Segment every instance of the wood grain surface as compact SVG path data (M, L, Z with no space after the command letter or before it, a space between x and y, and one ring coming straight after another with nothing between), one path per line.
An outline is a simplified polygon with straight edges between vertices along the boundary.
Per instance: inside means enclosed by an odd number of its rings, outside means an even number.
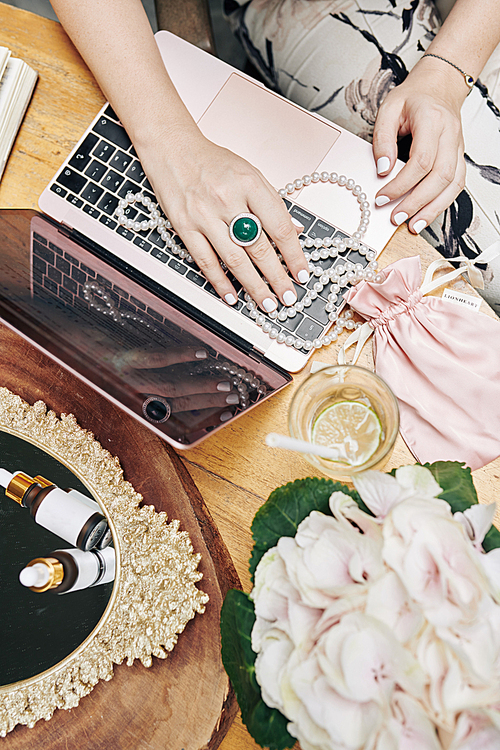
M63 738L68 747L84 747L88 750L135 750L140 747L174 750L196 750L217 748L235 714L237 706L220 658L219 627L220 608L227 589L240 586L226 547L193 481L175 453L167 444L132 418L113 407L108 401L4 326L0 326L0 349L2 353L1 384L31 403L41 399L58 414L71 412L112 454L119 456L125 476L142 495L146 504L153 504L158 511L165 511L170 519L180 519L182 529L189 533L195 551L201 553L200 571L204 574L200 585L210 598L206 611L189 622L173 651L165 661L156 659L148 670L139 664L117 667L112 682L100 682L76 709L57 711L49 722L39 721L34 729L18 726L0 742L8 750L25 750L42 747L46 750L60 750Z
M0 206L36 207L37 198L102 104L103 98L92 77L60 27L55 23L0 4L1 24L0 41L39 70L40 80L0 186ZM286 389L194 448L180 453L180 460L197 486L228 549L245 590L250 591L248 561L252 545L250 526L253 516L274 488L286 482L314 474L314 470L303 458L265 446L264 437L270 431L287 432L287 415L289 403L295 389L311 370L309 364ZM400 257L420 254L424 270L438 254L421 238L412 236L405 227L400 227L379 259L382 267ZM500 459L473 473L480 500L491 501L499 493ZM238 715L220 746L221 750L256 750L257 746L246 731ZM99 686L98 691L108 691L127 706L126 686L130 668L120 667L111 683ZM387 468L415 462L399 437ZM122 456L120 446L110 435L110 450L122 458L128 478L137 476L135 461ZM338 344L314 354L315 360L336 364ZM137 444L137 456L159 450L157 440L144 437L144 444ZM72 408L82 415L81 426L89 427L90 414L82 407L81 398L74 396ZM359 364L371 366L371 346L366 345ZM126 417L110 408L108 419L118 425ZM59 388L68 396L71 385L62 374ZM465 282L459 281L453 286L470 294L476 294ZM47 725L49 733L63 727L52 719ZM154 667L158 672L174 664L175 653L172 660ZM71 714L58 720L71 731ZM83 703L99 699L99 693L94 691ZM43 388L32 385L42 398L48 398ZM148 483L142 477L142 484L133 484L141 492ZM481 311L495 316L483 301ZM137 744L137 749L156 745Z

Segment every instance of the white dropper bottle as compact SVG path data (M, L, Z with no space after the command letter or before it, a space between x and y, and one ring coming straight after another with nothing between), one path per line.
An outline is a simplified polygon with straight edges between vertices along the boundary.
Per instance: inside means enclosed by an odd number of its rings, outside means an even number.
M22 472L11 473L0 467L0 485L5 488L5 494L23 507L28 508L34 521L74 546L86 551L98 546L105 536L107 544L111 540L111 536L108 532L108 524L98 504L75 490L62 490L50 481L40 476L32 477Z

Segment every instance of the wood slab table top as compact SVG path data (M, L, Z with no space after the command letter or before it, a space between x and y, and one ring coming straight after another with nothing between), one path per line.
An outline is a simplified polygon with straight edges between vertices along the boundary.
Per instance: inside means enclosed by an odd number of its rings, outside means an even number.
M39 71L41 76L0 185L0 207L36 208L38 196L78 140L104 101L103 96L90 73L61 27L56 23L0 3L0 42ZM314 469L300 456L267 447L263 440L268 432L287 432L287 415L289 403L295 389L310 371L310 363L302 372L294 376L293 383L281 392L206 440L197 447L180 453L180 460L195 483L228 549L244 589L250 591L248 561L252 545L250 526L254 515L273 489L286 482L314 474ZM399 228L380 257L382 267L401 257L420 254L424 270L438 255L422 238L412 236L404 226ZM474 479L480 500L491 502L499 488L500 458L474 473ZM220 746L222 750L253 750L257 747L237 716ZM415 461L399 436L387 469ZM335 364L337 360L337 345L314 354L314 360ZM371 347L367 346L358 363L372 368ZM134 463L130 461L124 465L126 477L134 483ZM465 281L457 281L454 288L476 294ZM482 312L495 316L484 301L481 307ZM84 418L79 422L87 428Z

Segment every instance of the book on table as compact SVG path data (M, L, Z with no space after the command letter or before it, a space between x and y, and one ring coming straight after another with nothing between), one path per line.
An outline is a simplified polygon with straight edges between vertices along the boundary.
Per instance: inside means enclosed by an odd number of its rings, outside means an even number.
M0 47L0 180L3 173L6 163L30 100L39 74L21 59L13 57L9 49L5 47Z

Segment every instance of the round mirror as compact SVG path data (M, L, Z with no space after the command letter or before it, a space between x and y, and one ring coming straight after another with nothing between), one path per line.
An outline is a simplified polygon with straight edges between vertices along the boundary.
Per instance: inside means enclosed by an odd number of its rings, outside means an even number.
M56 665L76 650L97 625L105 610L111 595L113 582L103 584L77 591L58 594L53 591L38 594L19 582L19 572L33 559L50 556L53 551L70 548L69 544L35 522L27 510L6 496L4 489L0 488L1 541L0 546L0 595L3 615L0 619L0 687L32 678ZM45 451L16 436L0 431L0 466L10 472L21 471L31 476L41 475L63 489L72 488L92 498L87 489L69 469Z

